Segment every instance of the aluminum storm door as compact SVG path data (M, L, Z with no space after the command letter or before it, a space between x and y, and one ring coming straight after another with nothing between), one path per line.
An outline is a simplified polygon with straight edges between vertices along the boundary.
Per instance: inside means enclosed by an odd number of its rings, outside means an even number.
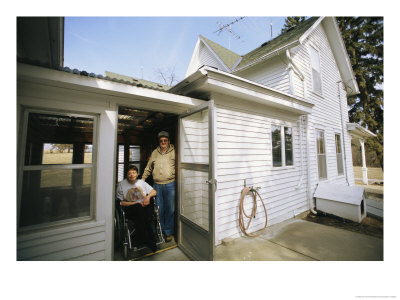
M178 185L179 196L178 213L178 226L179 234L178 245L191 259L198 260L213 260L214 254L214 202L216 186L214 161L214 104L212 100L179 116L179 144L178 167L179 176Z

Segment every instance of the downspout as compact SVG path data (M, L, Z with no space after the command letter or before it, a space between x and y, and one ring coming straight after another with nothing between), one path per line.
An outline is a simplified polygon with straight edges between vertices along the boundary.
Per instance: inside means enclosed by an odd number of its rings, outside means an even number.
M311 175L310 171L311 169L310 146L309 144L310 142L309 115L302 115L299 119L301 125L303 121L305 121L306 131L306 149L307 171L307 182L306 195L309 206L310 212L316 215L317 212L314 208L313 198L311 194ZM300 70L293 61L288 48L286 51L286 56L289 62L293 68L299 76L303 83L303 98L307 97L306 96L306 87L305 78L303 74L302 74ZM299 188L302 182L304 176L303 171L303 163L301 162L302 169L301 170L302 175L298 184L295 189ZM303 157L302 152L302 145L300 145L301 157ZM302 127L301 130L301 135L302 137ZM299 139L302 140L302 138Z
M302 148L303 134L303 128L302 123L303 125L303 120L305 120L305 115L301 115L299 118L298 123L299 121L299 132L300 150L300 156L301 154L300 164L301 176L299 181L296 187L294 188L296 189L300 188L301 185L303 180L304 175L303 160L303 152Z
M306 114L306 142L307 162L307 198L309 202L309 206L311 213L315 214L316 216L317 212L314 209L313 196L312 198L311 191L311 171L310 173L311 167L310 147L309 142L310 144L310 124L309 120L310 116Z
M288 48L286 51L286 57L288 60L290 65L289 68L292 67L293 67L293 69L298 75L301 80L302 80L303 84L303 98L305 98L306 90L305 78L301 71L300 70L293 61L292 57L291 56L290 51Z
M346 152L345 137L345 133L343 123L343 117L341 101L341 97L340 84L344 82L340 81L339 81L337 82L338 86L338 97L340 110L341 120L342 138L343 145L344 159L345 171L345 175L346 181L348 186L350 186L348 179L347 165Z

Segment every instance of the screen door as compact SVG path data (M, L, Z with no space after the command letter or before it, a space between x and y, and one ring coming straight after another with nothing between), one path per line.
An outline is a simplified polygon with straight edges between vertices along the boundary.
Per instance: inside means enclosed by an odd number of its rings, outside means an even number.
M179 235L178 244L182 251L192 259L197 260L213 260L214 254L214 198L216 187L214 160L214 101L208 101L208 102L193 109L183 114L179 118L179 143L178 166L179 175L178 186L179 195L178 214L178 225Z

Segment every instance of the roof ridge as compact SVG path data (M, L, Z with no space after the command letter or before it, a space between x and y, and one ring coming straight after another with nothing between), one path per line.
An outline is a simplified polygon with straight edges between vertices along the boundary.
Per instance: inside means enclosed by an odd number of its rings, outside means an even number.
M300 37L321 17L310 17L310 18L299 24L293 28L279 35L273 39L265 42L258 47L254 49L242 56L242 59L233 71L237 71L246 67L252 64L257 60L262 58L280 48L285 47L300 39Z

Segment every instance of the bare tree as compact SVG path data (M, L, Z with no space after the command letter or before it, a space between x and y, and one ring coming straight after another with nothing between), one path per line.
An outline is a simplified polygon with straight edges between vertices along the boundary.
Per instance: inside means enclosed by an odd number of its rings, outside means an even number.
M68 151L66 152L70 153L70 152L73 147L73 145L71 144L52 144L52 145L50 149L50 153L53 153L54 150L58 150L61 153L65 152L63 151L66 150Z
M168 67L166 68L162 67L158 67L155 72L159 80L164 84L170 86L174 85L174 83L178 83L179 81L177 78L175 71L175 67Z

